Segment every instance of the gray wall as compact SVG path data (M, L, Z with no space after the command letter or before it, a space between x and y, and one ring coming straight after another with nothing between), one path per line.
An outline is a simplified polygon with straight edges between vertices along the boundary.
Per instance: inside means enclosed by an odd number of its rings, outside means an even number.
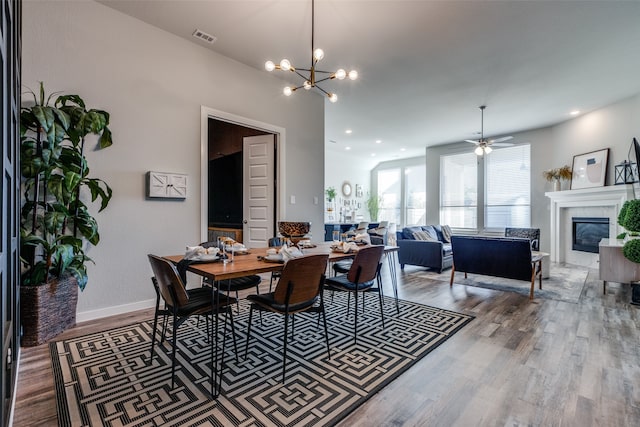
M313 224L313 235L322 238L323 206L312 202L315 195L322 202L324 191L324 100L323 96L306 93L286 99L281 93L281 81L265 72L248 67L92 1L77 1L27 1L23 3L23 40L22 81L25 87L36 89L39 81L45 81L46 90L80 94L90 107L110 111L114 146L100 152L88 154L92 175L104 179L113 187L114 195L108 209L96 215L100 227L101 243L88 252L97 265L89 265L89 282L79 301L79 320L128 311L149 305L154 295L150 280L151 271L145 254L181 254L186 247L200 242L200 181L201 105L284 128L286 134L285 175L282 183L281 219L310 220ZM185 201L146 201L144 195L144 173L150 170L188 174L188 193ZM289 204L290 195L296 195L296 205Z

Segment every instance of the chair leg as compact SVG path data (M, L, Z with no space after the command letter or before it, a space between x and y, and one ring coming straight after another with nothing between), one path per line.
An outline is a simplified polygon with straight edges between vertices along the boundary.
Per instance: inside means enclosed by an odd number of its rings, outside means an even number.
M324 307L324 305L322 305L320 311L321 309L321 315L323 320L325 337L326 345L327 346L328 358L329 359L331 358L330 351L329 341L328 336L328 331L326 319L326 313Z
M286 365L287 357L287 348L288 326L288 319L289 315L285 313L284 320L284 334L283 345L284 343L283 350L283 359L282 380L283 385L285 382Z
M238 352L237 341L235 333L235 329L233 315L232 310L229 310L229 313L228 313L230 321L231 331L233 340L234 350L236 357L236 362L238 362L239 361L238 356ZM226 332L225 334L225 341L226 339ZM225 326L225 332L226 330L226 324ZM225 316L227 315L225 312Z
M250 310L250 311L248 323L247 335L245 347L245 360L246 360L248 352L248 348L249 344L251 329L252 319L254 307L251 303Z
M172 345L172 363L171 386L172 390L174 386L175 369L176 359L176 353L177 343L176 339L177 333L177 321L175 313L174 313L173 318L173 322Z
M154 318L151 347L150 352L150 362L151 362L154 356L154 350L155 344L156 332L158 320L158 308L156 305L156 308Z
M384 318L383 301L383 297L379 287L378 289L378 293L380 306L380 311L382 322L382 326L384 330L385 325L384 324Z
M354 319L354 343L357 343L357 339L358 317L357 313L358 313L357 307L358 299L358 293L357 288L356 286L356 290L354 293L355 307L354 314L355 312Z

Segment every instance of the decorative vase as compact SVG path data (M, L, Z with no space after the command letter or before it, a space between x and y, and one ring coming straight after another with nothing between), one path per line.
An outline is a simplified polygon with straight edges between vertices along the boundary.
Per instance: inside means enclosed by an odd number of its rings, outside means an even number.
M25 347L36 346L48 341L76 324L76 311L78 296L78 281L71 275L67 275L37 286L20 286L20 315L23 332L21 343Z
M559 179L555 179L553 182L553 191L561 191L561 181Z

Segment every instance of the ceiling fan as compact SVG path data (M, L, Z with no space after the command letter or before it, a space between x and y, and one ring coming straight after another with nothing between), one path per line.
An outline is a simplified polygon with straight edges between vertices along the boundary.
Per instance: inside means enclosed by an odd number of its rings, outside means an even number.
M512 143L505 143L503 142L514 138L511 136L507 136L499 138L485 139L483 131L483 116L486 105L479 106L481 113L481 127L480 138L477 140L466 140L464 141L478 145L474 151L476 155L481 156L486 153L489 154L492 150L491 146L512 146Z

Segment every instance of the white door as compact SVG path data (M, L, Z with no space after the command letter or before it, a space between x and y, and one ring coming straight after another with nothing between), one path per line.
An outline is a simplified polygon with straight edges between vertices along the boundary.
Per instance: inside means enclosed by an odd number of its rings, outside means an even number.
M271 134L243 138L243 244L249 248L266 246L268 239L274 236L275 207L275 135Z

